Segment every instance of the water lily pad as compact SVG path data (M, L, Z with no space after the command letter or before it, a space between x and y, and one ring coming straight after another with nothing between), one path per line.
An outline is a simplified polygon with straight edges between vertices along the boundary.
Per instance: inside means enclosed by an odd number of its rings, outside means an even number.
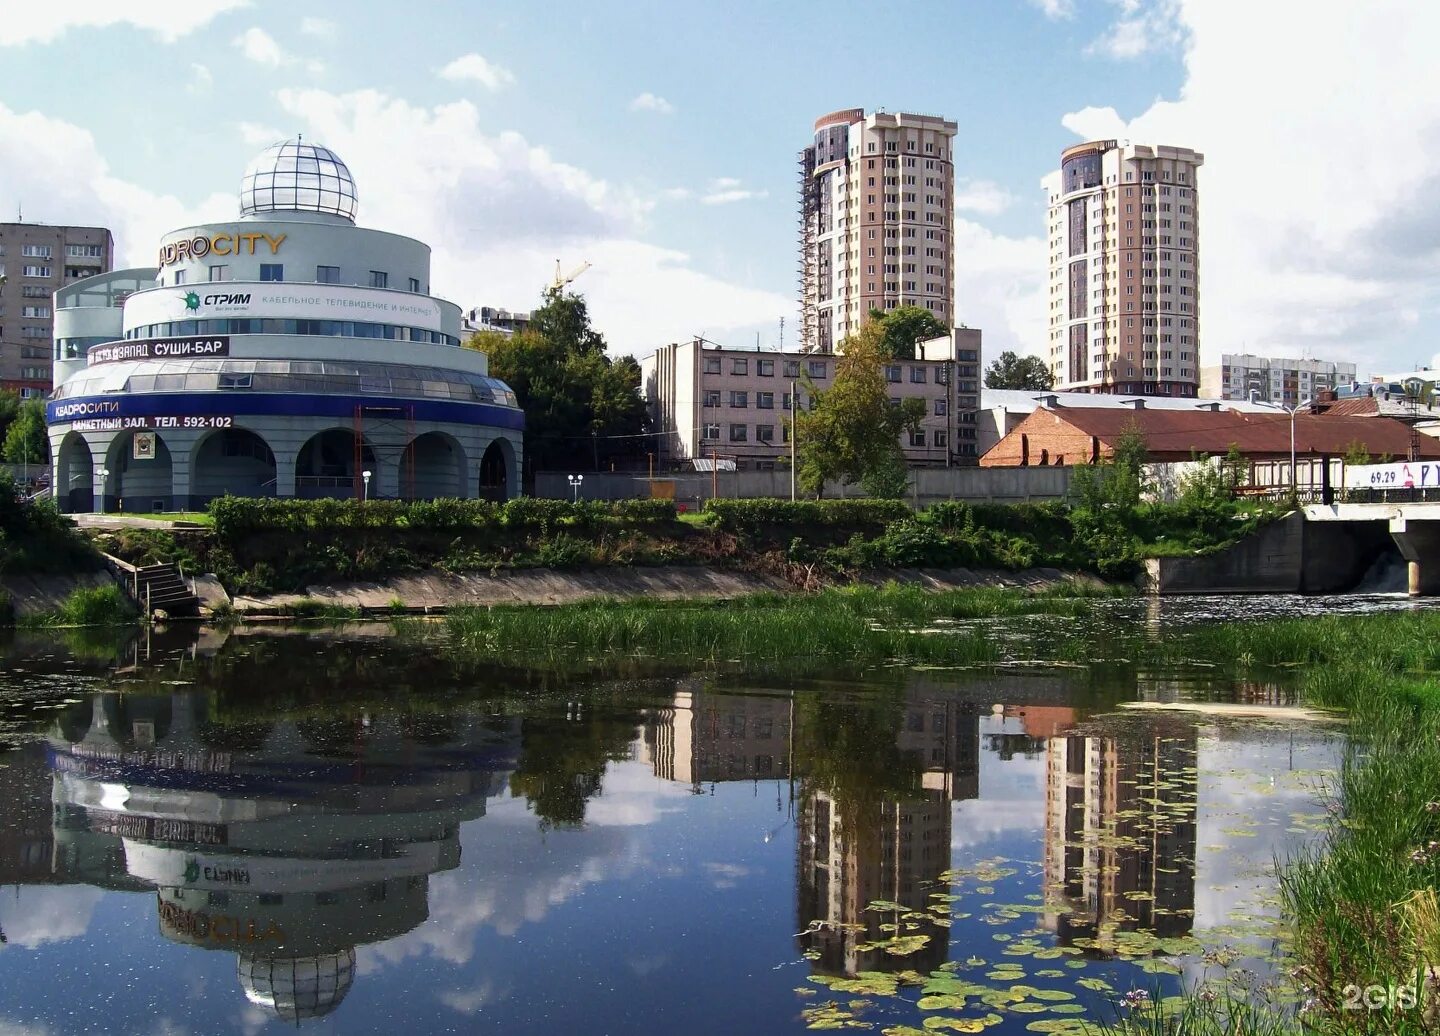
M1016 1013L1044 1013L1048 1008L1045 1004L1028 1001L1022 1001L1010 1005L1009 1010Z
M923 996L916 1005L922 1010L928 1011L935 1010L961 1010L965 1008L967 996L963 994L956 995L937 995Z
M925 1019L924 1024L925 1028L932 1031L952 1031L966 1033L978 1033L983 1031L986 1027L985 1023L978 1019L966 1018L933 1017Z
M1075 994L1063 990L1047 989L1039 989L1030 994L1032 998L1039 1000L1053 1002L1075 1000Z

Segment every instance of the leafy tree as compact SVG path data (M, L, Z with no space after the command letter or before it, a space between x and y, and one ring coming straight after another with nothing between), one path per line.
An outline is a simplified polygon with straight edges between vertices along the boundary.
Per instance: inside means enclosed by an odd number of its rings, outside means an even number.
M1032 391L1044 391L1053 387L1053 375L1041 359L1033 356L1019 356L1013 351L1006 350L988 366L984 378L984 384L986 388Z
M917 428L926 411L923 400L912 398L897 406L891 404L883 367L889 356L883 345L884 329L880 322L871 320L857 334L845 339L831 387L821 392L807 379L804 384L814 403L808 412L795 408L791 434L797 434L798 480L806 492L821 493L825 481L838 480L847 484L860 483L866 491L893 498L903 494L905 486L905 460L899 440L900 433Z
M892 359L915 359L917 343L947 334L948 329L929 309L912 305L904 305L888 312L873 307L867 316L870 322L878 323L882 329L882 348Z
M649 419L641 393L640 365L630 356L612 360L605 354L605 338L591 327L584 298L576 294L548 291L545 304L533 313L530 327L511 336L487 330L470 337L465 346L488 354L491 374L509 384L526 416L526 460L529 471L564 468L601 467L618 458L643 454Z
M18 414L21 404L19 393L9 390L0 390L0 438L1 440Z
M35 464L45 462L48 458L48 447L43 400L33 399L23 403L14 419L9 425L4 435L3 454L6 462L14 464L30 463Z
M1111 457L1095 465L1076 465L1071 490L1076 501L1070 518L1077 539L1096 558L1098 571L1107 577L1122 578L1133 574L1138 560L1139 540L1131 526L1144 490L1144 465L1148 457L1148 446L1142 431L1132 423L1115 441Z

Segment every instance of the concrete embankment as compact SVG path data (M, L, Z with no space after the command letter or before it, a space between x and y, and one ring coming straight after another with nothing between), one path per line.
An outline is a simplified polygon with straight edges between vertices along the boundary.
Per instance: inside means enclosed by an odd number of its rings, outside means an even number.
M304 601L377 612L397 610L438 612L461 606L523 605L560 605L600 599L673 601L690 600L724 600L764 592L792 592L796 586L782 578L699 566L667 566L564 571L545 569L517 570L495 573L414 573L379 582L357 582L310 586L300 594L238 595L232 599L235 611L250 615L282 614ZM1039 569L1016 573L961 569L874 570L861 581L878 585L891 581L913 584L936 590L978 586L1008 586L1037 589L1078 578L1055 569Z
M81 573L36 575L12 575L0 576L0 589L10 598L17 618L57 612L74 591L110 585L115 581L107 571Z

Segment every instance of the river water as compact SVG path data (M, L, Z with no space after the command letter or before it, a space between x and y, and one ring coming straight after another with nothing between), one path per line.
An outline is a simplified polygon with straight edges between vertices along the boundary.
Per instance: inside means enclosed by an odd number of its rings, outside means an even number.
M992 624L1027 664L975 671L892 668L806 679L640 667L563 674L455 666L428 637L392 636L388 626L155 633L123 646L95 638L22 636L5 646L0 700L0 1033L256 1033L297 1026L318 1032L788 1033L815 1027L1078 1033L1081 1019L1110 1017L1114 999L1138 987L1160 997L1217 972L1216 951L1266 980L1276 949L1274 861L1312 842L1323 825L1326 785L1345 746L1340 727L1126 708L1126 703L1211 700L1288 704L1283 683L1221 679L1205 664L1158 672L1043 663L1052 636L1107 637L1120 628L1162 637L1185 622L1405 605L1402 599L1195 599L1101 602L1087 620L1042 617Z

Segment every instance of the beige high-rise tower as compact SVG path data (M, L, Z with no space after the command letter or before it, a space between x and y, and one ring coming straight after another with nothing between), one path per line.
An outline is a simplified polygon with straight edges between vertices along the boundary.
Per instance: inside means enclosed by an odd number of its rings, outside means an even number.
M858 108L835 111L815 121L813 143L800 152L800 279L802 310L801 349L831 353L845 337L859 330L870 308L889 310L905 304L929 308L947 328L955 325L953 254L953 141L958 125L941 117L903 113L867 112Z
M1142 145L1106 140L1080 144L1062 151L1061 168L1043 181L1049 200L1048 360L1057 390L1180 396L1197 396L1199 377L1198 191L1196 174L1205 156L1187 148Z

